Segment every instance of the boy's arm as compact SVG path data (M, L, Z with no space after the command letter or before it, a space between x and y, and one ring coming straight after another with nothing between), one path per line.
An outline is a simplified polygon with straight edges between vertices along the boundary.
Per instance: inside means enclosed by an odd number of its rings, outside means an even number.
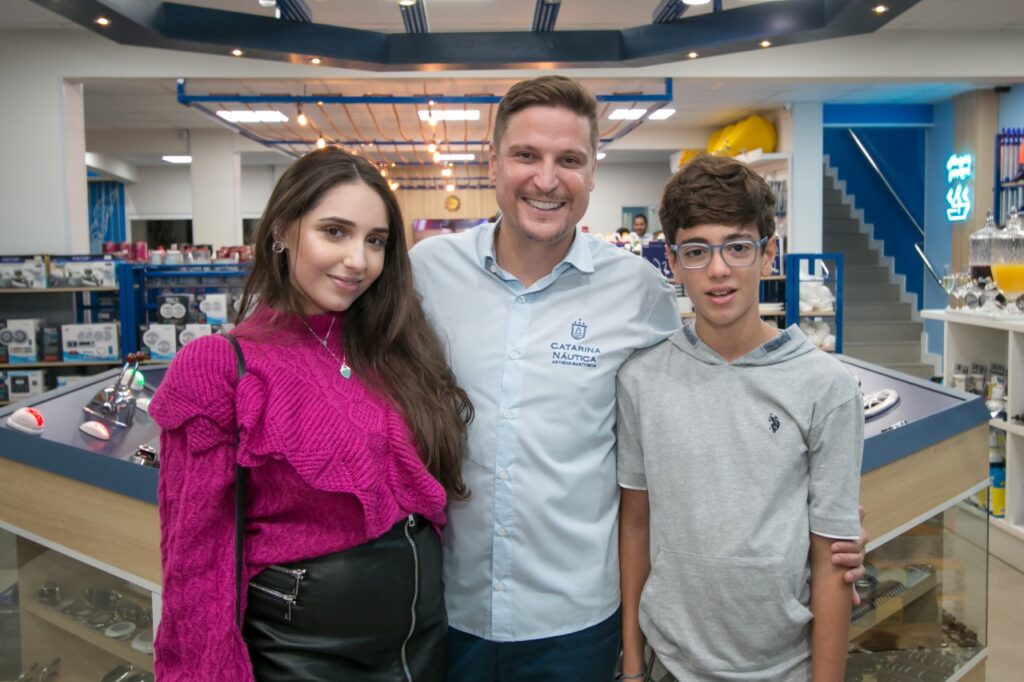
M631 680L634 675L642 675L645 669L643 650L643 637L639 623L639 606L641 594L650 572L649 499L647 491L622 488L620 502L619 535L619 551L623 655L622 672L624 677Z
M812 623L812 682L842 682L847 655L851 606L848 589L843 580L844 569L834 565L831 559L830 539L812 533L810 537L811 551L811 610L814 617Z

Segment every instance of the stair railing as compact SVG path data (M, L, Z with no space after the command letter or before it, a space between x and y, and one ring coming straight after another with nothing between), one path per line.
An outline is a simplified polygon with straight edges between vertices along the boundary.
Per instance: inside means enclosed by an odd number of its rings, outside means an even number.
M853 129L848 129L848 133L868 163L873 169L907 217L923 239L925 235L925 231L917 221L892 186L868 150L856 134ZM919 241L915 241L914 248L925 268L941 287L941 281L930 261L924 252Z

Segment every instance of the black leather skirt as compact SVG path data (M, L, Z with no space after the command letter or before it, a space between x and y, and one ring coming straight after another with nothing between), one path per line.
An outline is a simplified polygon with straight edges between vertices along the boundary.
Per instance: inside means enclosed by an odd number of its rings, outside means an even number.
M357 547L309 560L267 568L249 583L243 632L258 682L308 681L397 682L443 682L446 673L447 627L441 572L441 549L438 535L424 518L413 515L395 525L385 535Z

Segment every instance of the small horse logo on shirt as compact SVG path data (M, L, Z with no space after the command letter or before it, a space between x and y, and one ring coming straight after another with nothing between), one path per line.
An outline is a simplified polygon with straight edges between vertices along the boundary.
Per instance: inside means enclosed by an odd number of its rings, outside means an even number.
M775 414L770 413L769 418L769 427L772 433L776 433L779 429L781 425L779 418Z

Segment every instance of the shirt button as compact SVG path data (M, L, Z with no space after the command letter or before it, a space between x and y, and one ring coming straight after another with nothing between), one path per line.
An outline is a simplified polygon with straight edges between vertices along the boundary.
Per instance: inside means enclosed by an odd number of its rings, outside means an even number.
M504 537L508 535L507 530L504 528L498 528L496 532L497 536Z
M497 270L496 266L492 264L489 269L491 271L489 272L496 273L497 271Z
M500 580L496 580L494 584L494 586L495 590L500 592L504 591L505 587L503 582Z
M515 350L514 350L510 352L509 357L512 359L519 359L521 356L519 352Z
M498 477L502 480L506 480L509 478L509 474L507 470L503 469L498 473Z
M515 300L519 303L524 303L526 299L525 298L524 296L518 296Z
M509 409L502 409L501 414L502 418L507 419L512 419L513 417L513 411Z

